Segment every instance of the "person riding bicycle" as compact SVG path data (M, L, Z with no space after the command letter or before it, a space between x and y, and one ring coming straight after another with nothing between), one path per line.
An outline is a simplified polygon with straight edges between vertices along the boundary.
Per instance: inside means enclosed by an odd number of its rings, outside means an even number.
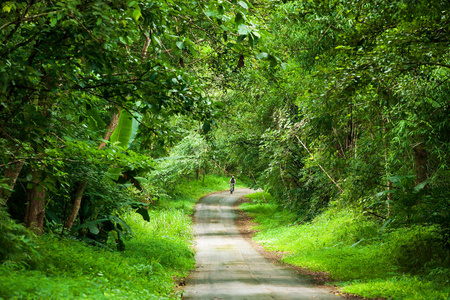
M234 191L234 187L236 183L236 181L234 177L235 176L232 176L229 182L230 184L230 186L231 184Z

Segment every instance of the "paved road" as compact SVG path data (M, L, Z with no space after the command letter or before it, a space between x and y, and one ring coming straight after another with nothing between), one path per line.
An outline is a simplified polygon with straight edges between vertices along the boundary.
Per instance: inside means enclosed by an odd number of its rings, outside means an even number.
M261 300L270 299L343 299L329 293L325 290L313 287L307 280L301 278L291 270L270 261L261 256L240 234L234 223L235 215L233 206L239 197L252 192L248 189L239 189L232 195L227 192L220 192L204 197L196 207L195 220L197 269L188 277L185 292L185 299L233 299L237 300L250 299L256 299Z

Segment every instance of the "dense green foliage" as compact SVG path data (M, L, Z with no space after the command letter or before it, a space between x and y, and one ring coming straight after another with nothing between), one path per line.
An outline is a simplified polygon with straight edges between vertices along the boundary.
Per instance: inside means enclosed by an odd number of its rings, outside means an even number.
M32 264L37 260L39 260L39 256L32 241L33 235L21 225L13 221L4 209L4 208L0 206L0 261L14 261L15 263L26 264Z
M159 218L152 209L181 209L191 213L196 193L227 188L225 178L215 179L208 174L233 174L272 194L261 208L274 214L277 228L284 228L273 239L290 238L293 243L285 243L293 253L303 247L311 258L317 250L310 231L318 232L317 243L328 249L330 256L355 257L356 261L367 262L367 270L354 271L354 275L338 271L339 259L333 262L334 277L352 280L373 270L374 281L388 278L369 261L385 249L382 260L392 267L389 272L418 276L376 283L389 289L397 284L434 285L421 280L448 276L450 253L450 145L449 124L450 96L450 2L442 0L381 0L205 1L138 1L23 0L2 2L0 9L0 213L0 262L5 263L4 276L19 266L31 274L50 258L54 235L125 252L104 254L120 257L137 246L130 238L137 221L128 214L135 210L150 224ZM155 254L174 246L174 254L183 252L185 240L180 235L182 242L171 245L155 237L147 241ZM80 243L63 239L64 251L79 251ZM95 285L94 274L79 272ZM34 234L45 236L37 249ZM316 266L328 270L330 258ZM186 268L187 264L174 264L165 268ZM430 254L430 249L439 249L439 259ZM164 228L152 228L151 233L164 232ZM278 227L300 222L300 227ZM295 261L316 269L298 257ZM169 222L176 233L180 224ZM159 292L168 294L164 282ZM168 218L177 218L177 212L171 211ZM295 238L304 234L309 242ZM18 221L34 231L25 231ZM358 288L364 293L364 281Z
M264 187L300 216L311 218L332 201L337 201L342 205L356 206L383 219L394 219L399 226L410 224L439 224L448 234L449 204L448 156L450 143L448 134L449 84L449 5L447 1L419 1L413 4L405 1L291 1L274 7L267 24L274 36L266 42L273 48L285 54L283 65L274 69L260 64L246 70L237 77L234 86L222 97L235 108L232 116L222 129L224 139L233 146L229 156L237 163L236 168L255 175Z
M312 222L297 224L295 215L283 209L273 201L265 202L259 193L246 196L254 201L242 204L241 208L255 218L258 223L255 241L265 246L268 250L285 252L283 261L315 271L321 271L330 274L333 283L338 285L345 292L352 293L372 298L379 297L392 297L392 299L449 299L450 290L448 286L450 271L445 250L440 242L442 235L436 227L415 226L408 228L387 229L373 220L368 219L355 210L330 209L316 217Z
M119 220L112 217L117 209L132 202L148 202L161 192L153 189L144 193L140 182L156 164L154 159L168 156L173 146L188 135L202 142L220 113L221 102L210 98L206 89L208 84L195 74L205 62L214 61L215 65L227 69L241 68L241 60L257 51L257 43L264 34L253 22L252 5L244 1L235 2L209 1L81 1L77 0L45 1L3 1L0 8L0 133L0 169L2 176L0 183L0 196L14 219L23 220L39 234L51 223L62 231L71 231L77 224L96 232L92 221L103 220L118 231ZM206 173L208 165L202 151L184 172ZM125 191L131 186L141 191L145 200L132 198ZM192 151L185 149L183 156L194 156Z
M276 228L261 235L261 242L294 253L288 261L318 270L331 272L334 277L343 280L361 280L360 287L345 289L374 297L390 295L401 298L395 289L402 289L401 285L432 290L449 283L450 241L449 119L450 63L450 3L446 1L329 1L275 1L268 3L265 24L273 36L264 43L275 53L281 53L282 64L272 65L254 60L252 66L239 73L219 97L234 109L216 132L219 144L228 149L229 170L241 171L273 196L274 202L257 207L272 218L261 220L263 226ZM376 280L379 288L386 287L384 291L366 293L364 285L367 280ZM283 208L289 212L274 212L274 204L278 209ZM425 298L426 292L408 297ZM297 223L302 226L282 226Z

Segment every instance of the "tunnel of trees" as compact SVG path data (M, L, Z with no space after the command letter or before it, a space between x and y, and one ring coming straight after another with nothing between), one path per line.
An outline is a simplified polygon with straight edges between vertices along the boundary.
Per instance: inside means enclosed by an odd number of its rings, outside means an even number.
M114 235L119 251L124 249L123 237L129 225L116 213L124 208L138 210L144 217L182 181L204 180L206 174L234 174L252 187L259 187L271 194L278 204L296 215L298 222L309 222L331 206L355 210L386 228L417 227L435 229L432 244L448 255L450 239L450 2L442 0L408 0L240 1L146 1L18 0L2 2L0 16L0 181L2 244L18 244L19 252L32 244L16 236L50 234L102 242ZM0 261L11 259L10 250L0 250Z

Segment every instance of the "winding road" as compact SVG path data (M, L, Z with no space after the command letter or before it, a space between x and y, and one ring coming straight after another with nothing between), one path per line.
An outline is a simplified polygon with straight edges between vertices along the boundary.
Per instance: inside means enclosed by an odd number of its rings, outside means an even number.
M187 279L184 295L184 299L234 299L238 300L249 299L256 299L260 300L267 299L343 299L322 289L315 287L305 279L300 278L294 271L275 263L265 258L240 234L238 229L235 225L234 203L241 197L254 191L248 189L238 189L231 195L227 192L220 192L204 197L197 205L194 219L195 223L196 243L196 255L197 267Z

